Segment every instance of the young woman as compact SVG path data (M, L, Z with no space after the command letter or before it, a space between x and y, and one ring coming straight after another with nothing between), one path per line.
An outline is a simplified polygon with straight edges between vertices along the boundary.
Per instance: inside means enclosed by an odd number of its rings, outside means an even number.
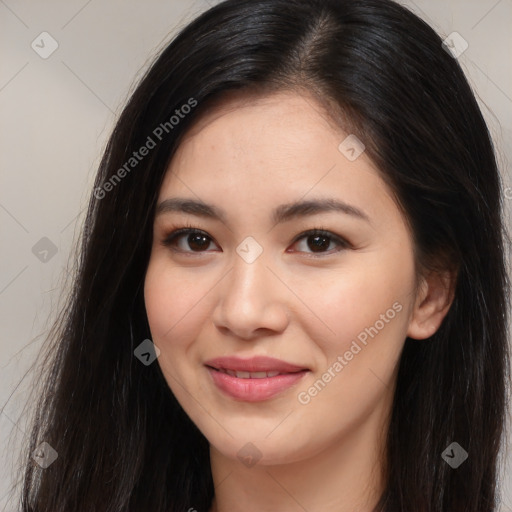
M207 11L180 32L146 74L121 115L101 162L87 216L75 284L48 352L46 381L28 450L21 509L26 512L115 511L182 511L491 512L497 510L498 456L503 435L509 370L506 339L508 287L505 268L500 181L489 133L461 68L433 30L408 10L389 0L227 0Z

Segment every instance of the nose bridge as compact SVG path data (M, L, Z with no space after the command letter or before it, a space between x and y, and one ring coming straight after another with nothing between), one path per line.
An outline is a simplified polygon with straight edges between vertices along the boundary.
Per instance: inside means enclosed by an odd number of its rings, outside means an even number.
M280 331L285 327L288 319L279 282L268 268L271 263L263 250L256 254L254 245L249 240L246 246L243 242L237 249L237 253L233 254L232 267L221 288L214 319L217 326L229 329L238 336L250 338L254 335L254 331L262 328Z
M228 297L233 297L244 304L248 302L264 301L265 300L262 294L266 284L267 290L271 287L269 280L270 272L267 267L268 263L267 259L262 254L253 260L255 261L247 260L238 254L233 259L233 263L228 290Z

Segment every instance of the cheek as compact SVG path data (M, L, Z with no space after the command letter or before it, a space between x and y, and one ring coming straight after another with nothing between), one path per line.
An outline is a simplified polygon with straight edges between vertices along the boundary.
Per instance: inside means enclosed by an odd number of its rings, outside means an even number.
M194 279L188 279L183 269L173 267L161 259L156 258L150 261L146 275L144 287L144 293L147 316L154 343L159 347L162 352L169 352L183 349L194 340L201 325L200 317L204 305L204 298L208 291L208 285L201 286L202 280L196 275Z
M332 425L333 435L344 425L343 429L348 429L360 424L362 418L382 409L391 398L392 383L405 338L408 324L406 300L409 300L413 276L413 266L394 264L384 260L377 266L365 265L363 269L353 266L345 273L339 273L335 281L319 283L318 292L309 296L324 323L333 331L325 336L326 328L317 321L310 323L309 336L317 344L316 373L298 389L297 399L300 404L304 429L317 429L317 418L321 417Z
M360 359L386 357L394 358L398 349L402 346L408 326L408 313L413 296L414 282L414 266L412 258L404 258L399 261L381 255L371 262L361 260L361 264L347 266L347 270L338 272L318 282L314 289L304 288L305 301L318 315L321 320L313 319L309 323L309 334L312 339L316 339L327 359L325 363L329 365L340 355L351 349L355 340L364 350L356 357ZM367 353L364 358L360 357L363 352ZM358 350L356 345L352 351Z

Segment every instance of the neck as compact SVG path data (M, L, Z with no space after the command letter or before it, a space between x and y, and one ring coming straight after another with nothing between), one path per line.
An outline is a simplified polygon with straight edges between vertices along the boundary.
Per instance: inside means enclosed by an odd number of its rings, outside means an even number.
M358 426L348 435L345 431L342 438L336 439L324 450L298 461L288 464L262 465L258 464L252 467L246 467L237 460L226 457L210 445L210 458L215 491L211 512L269 512L277 510L281 512L295 512L303 510L321 510L325 512L372 512L384 490L383 435L386 429L376 429L379 418L375 416L374 420Z

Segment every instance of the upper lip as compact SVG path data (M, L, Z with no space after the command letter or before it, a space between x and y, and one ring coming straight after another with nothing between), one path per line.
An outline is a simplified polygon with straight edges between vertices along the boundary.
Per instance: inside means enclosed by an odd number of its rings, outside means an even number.
M227 370L253 372L263 372L278 371L282 373L292 373L307 370L307 368L295 365L275 358L264 356L256 356L245 359L233 356L227 357L220 357L209 360L205 362L205 365L212 367L218 370Z

